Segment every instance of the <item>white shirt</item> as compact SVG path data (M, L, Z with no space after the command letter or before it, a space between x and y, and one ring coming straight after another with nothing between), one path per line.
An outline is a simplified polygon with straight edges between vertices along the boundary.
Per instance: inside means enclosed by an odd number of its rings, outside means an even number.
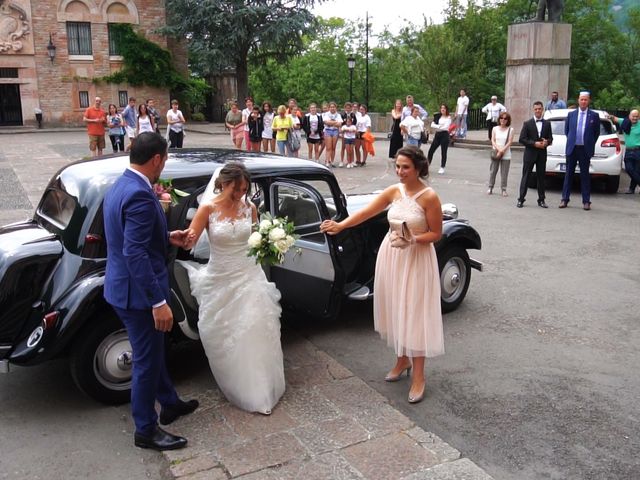
M542 116L539 122L535 115L533 118L538 132L538 136L541 137L543 121L542 123Z
M428 117L428 113L421 105L417 104L414 103L411 107L407 105L408 106L404 106L402 112L401 117L401 121L405 119L407 117L411 116L411 111L414 107L418 108L419 112L419 117L423 119L424 120Z
M458 115L467 114L468 112L469 99L466 95L462 97L458 97L457 101L457 105L456 114Z
M441 115L438 121L438 123L432 122L430 127L439 131L448 131L449 128L452 122L451 117L449 116Z
M183 129L183 124L181 120L183 117L182 113L179 109L175 112L171 108L167 113L167 120L169 124L169 128L175 132L181 132ZM178 123L169 123L172 122L177 122Z
M364 114L366 115L361 115L356 117L357 119L356 125L358 133L359 132L364 132L371 128L371 119L368 114Z
M244 123L245 121L244 127L244 131L249 131L248 120L251 115L252 111L248 108L246 108L242 110L242 119Z
M339 112L333 113L329 112L325 112L322 116L323 120L325 123L325 129L331 130L335 131L339 129L339 127L326 125L327 120L328 121L338 121L342 124L342 117L340 113Z
M497 101L494 105L491 101L482 108L482 112L487 114L486 120L491 120L497 122L501 112L506 112L506 107Z
M405 118L405 119L401 121L400 125L405 127L407 129L409 136L415 139L420 139L421 134L424 130L424 121L420 118L415 118L412 116L410 116Z
M342 132L344 132L344 138L347 139L355 139L356 135L356 128L358 128L354 125L350 125L350 126L345 125L341 127Z
M273 136L272 125L274 117L274 112L265 112L263 115L263 127L262 138L267 139L271 139Z

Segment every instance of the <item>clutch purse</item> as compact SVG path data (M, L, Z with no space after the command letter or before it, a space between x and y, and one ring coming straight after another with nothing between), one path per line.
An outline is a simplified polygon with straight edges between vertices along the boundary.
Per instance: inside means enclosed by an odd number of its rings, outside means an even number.
M390 231L396 233L398 237L400 237L406 240L411 240L412 235L409 229L406 221L398 221L390 220L389 225L390 223Z

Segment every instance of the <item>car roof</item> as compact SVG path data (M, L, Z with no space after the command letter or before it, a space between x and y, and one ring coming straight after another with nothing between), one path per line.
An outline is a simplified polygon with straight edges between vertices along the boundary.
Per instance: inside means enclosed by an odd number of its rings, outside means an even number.
M553 110L546 110L544 114L544 119L565 119L571 111L576 109L555 109ZM591 109L598 114L601 120L607 119L606 115L608 115L606 111Z
M229 162L239 162L245 165L253 177L261 177L267 175L276 176L280 173L332 174L328 168L313 161L297 158L283 157L279 155L226 149L192 148L194 149L175 149L169 151L169 155L162 174L162 178L179 178L205 176L211 176L219 166ZM91 183L110 183L124 171L129 165L129 155L116 154L101 157L83 160L65 166L56 176L60 175L68 179L75 178L77 182L83 179L91 179Z

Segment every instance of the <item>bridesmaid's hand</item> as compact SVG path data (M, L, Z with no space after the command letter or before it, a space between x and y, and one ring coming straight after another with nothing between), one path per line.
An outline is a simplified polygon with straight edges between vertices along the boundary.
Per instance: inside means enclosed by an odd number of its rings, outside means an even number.
M408 247L416 241L414 236L407 238L400 236L395 232L390 232L390 245L394 248L404 249Z
M335 235L339 233L342 229L341 225L338 223L332 220L326 220L321 223L320 227L320 231L329 235Z

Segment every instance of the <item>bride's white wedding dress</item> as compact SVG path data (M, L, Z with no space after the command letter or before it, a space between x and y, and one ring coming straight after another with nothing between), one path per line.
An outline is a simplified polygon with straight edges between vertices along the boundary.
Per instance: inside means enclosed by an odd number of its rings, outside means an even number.
M199 305L199 332L212 372L219 387L229 401L242 409L253 412L269 413L285 391L282 349L280 339L280 294L273 283L268 282L261 267L255 263L254 258L247 256L248 248L247 242L252 230L251 209L243 207L238 219L219 219L217 212L209 216L208 233L211 253L208 264L199 268L183 262L189 274L191 290Z

